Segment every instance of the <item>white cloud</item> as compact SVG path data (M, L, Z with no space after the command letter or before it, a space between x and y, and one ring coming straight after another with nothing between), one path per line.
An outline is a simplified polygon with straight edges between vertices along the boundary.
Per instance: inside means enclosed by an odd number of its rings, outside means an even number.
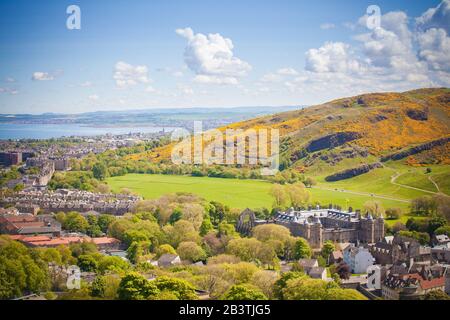
M426 12L416 19L416 22L419 29L426 30L432 28L441 28L445 30L450 35L450 0L444 0L435 8L429 8Z
M320 27L322 30L326 30L333 29L336 27L335 24L331 23L323 23L325 24L321 24Z
M17 89L5 87L0 87L0 94L3 93L9 93L11 95L15 95L19 93L19 91Z
M117 88L127 88L136 85L140 83L149 83L150 81L148 74L148 66L142 65L134 66L122 61L116 62L113 78L115 80Z
M398 61L404 61L406 66L415 64L417 60L412 48L412 34L408 27L408 17L404 12L399 11L395 12L389 12L381 17L381 26L373 30L369 33L359 35L355 38L363 43L363 51L370 63L374 66L382 68L393 68L403 65ZM367 16L362 16L359 21L361 25L366 25Z
M238 78L245 76L251 69L250 64L234 56L233 50L234 46L230 38L225 38L218 33L205 35L200 33L195 34L191 28L176 29L177 34L185 38L188 42L184 54L184 60L188 67L196 74L195 81L202 83L227 84L238 84Z
M32 76L32 80L37 81L45 81L54 80L54 76L47 72L34 72Z
M340 42L329 42L320 47L308 50L305 54L305 71L300 71L297 77L282 82L284 88L292 93L309 95L313 94L320 95L325 100L366 92L403 91L423 87L450 86L450 40L448 31L450 0L445 0L439 6L428 11L418 19L416 27L411 28L411 19L403 12L389 12L382 16L380 27L362 34L358 34L354 39L358 40L357 45L352 45ZM359 18L359 30L365 27L367 16Z
M272 83L278 82L282 81L283 77L279 74L273 73L269 73L264 75L263 76L260 80L261 82Z
M281 68L277 70L277 72L279 75L294 76L299 74L297 70L296 70L292 68L289 67L285 68Z
M420 47L419 54L420 58L424 59L427 63L430 69L440 71L445 71L450 72L450 38L447 34L445 30L441 28L437 29L435 28L431 28L422 33L418 35L418 42Z
M419 57L428 64L429 68L436 71L443 71L450 72L450 0L444 0L435 8L429 8L426 12L416 19L416 21L418 32L417 38L419 49Z
M15 81L17 80L12 77L7 77L5 80L6 82L11 83L17 82Z
M353 53L351 51L350 45L340 42L328 42L318 49L311 49L306 52L305 61L305 70L321 73L324 72L349 72L358 71L360 68L360 63L353 57Z

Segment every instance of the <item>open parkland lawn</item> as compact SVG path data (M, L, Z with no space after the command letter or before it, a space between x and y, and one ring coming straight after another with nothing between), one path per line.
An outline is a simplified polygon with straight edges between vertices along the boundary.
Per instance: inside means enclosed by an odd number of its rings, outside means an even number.
M153 199L169 193L184 192L188 192L199 195L207 200L213 200L221 202L232 208L237 208L244 209L247 207L251 208L272 207L273 201L269 193L271 187L271 183L263 180L247 180L201 177L166 175L138 174L126 174L128 175L108 178L107 182L114 192L118 192L123 188L127 188L147 199ZM339 205L343 207L351 206L355 209L361 208L365 202L373 198L369 195L359 195L330 190L311 188L312 202L318 202L324 205L331 203ZM382 202L385 208L392 207L400 207L406 211L409 205L408 202L377 198L378 200Z

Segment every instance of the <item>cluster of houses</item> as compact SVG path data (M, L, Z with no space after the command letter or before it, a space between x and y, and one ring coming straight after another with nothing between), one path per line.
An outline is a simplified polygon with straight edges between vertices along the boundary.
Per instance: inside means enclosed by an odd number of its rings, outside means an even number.
M355 276L345 281L344 285L358 289L369 297L399 300L419 299L431 291L440 290L450 295L450 239L446 236L435 236L433 240L433 247L421 246L417 240L399 235L384 237L382 241L362 246L357 246L353 244L340 244L340 249L332 253L328 260L333 263L345 262ZM374 282L374 276L378 277L378 281Z
M17 206L21 207L25 210L29 209L28 213L34 213L37 209L47 212L67 212L71 211L84 212L93 212L117 215L122 215L132 210L136 204L141 198L133 195L117 194L105 194L76 190L59 189L55 191L41 190L25 190L3 198L0 201L2 205Z
M7 234L11 239L19 241L30 247L56 247L60 245L68 245L76 243L91 242L95 244L99 250L119 250L121 247L121 242L115 238L107 237L89 237L83 234L66 233L62 230L61 225L52 215L45 214L36 216L29 214L13 214L10 209L7 213L0 213L0 234Z
M325 241L332 241L339 249L332 253L328 259L329 263L334 264L345 263L353 275L350 279L343 280L342 285L357 289L370 298L399 299L418 299L432 290L440 290L450 293L450 239L445 235L437 235L433 237L433 247L421 246L417 240L400 236L385 236L384 217L373 217L369 214L363 215L358 211L343 211L330 205L328 208L317 207L299 211L292 208L283 212L279 212L271 219L257 219L253 211L246 209L240 214L235 228L243 235L250 235L254 227L263 224L277 224L285 226L290 230L292 235L305 238L316 252L322 247ZM297 264L312 278L332 280L327 275L325 267L319 266L317 259L301 259ZM372 285L375 273L377 278L376 285Z

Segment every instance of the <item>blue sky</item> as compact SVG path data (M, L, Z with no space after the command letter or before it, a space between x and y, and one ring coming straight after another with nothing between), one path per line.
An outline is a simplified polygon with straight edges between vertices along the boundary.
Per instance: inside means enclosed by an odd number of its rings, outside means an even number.
M159 107L209 107L313 104L344 96L374 91L398 91L427 86L450 86L450 40L449 36L450 6L449 1L292 1L243 0L239 1L154 1L28 1L0 1L0 113L33 113L54 112L73 113L97 110L117 110ZM380 27L376 31L366 28L364 17L367 7L372 4L379 6L382 15ZM66 29L66 8L73 3L81 8L81 30Z

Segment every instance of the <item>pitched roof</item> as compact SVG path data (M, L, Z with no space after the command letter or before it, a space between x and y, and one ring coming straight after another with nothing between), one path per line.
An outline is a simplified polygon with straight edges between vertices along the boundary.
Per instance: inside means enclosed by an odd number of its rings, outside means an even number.
M322 267L312 267L308 273L309 276L313 277L315 276L322 277L322 276L326 269Z
M318 266L318 260L316 259L299 259L299 261L298 262L301 267L306 268L312 268L316 266Z
M171 264L175 259L179 258L179 256L175 254L163 254L158 260L158 264Z

